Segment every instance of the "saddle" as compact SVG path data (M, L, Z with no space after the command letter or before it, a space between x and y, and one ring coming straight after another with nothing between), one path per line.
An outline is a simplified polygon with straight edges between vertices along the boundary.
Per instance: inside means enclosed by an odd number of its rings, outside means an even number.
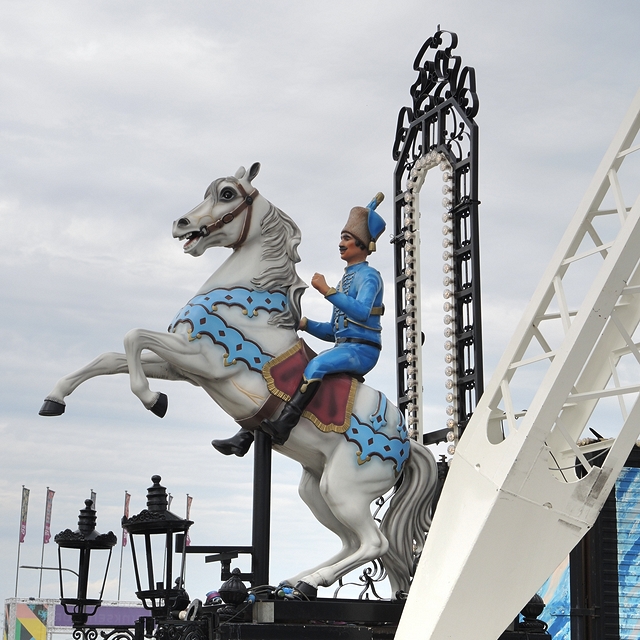
M316 394L302 415L311 421L319 429L324 432L344 433L349 429L358 380L348 374L332 374L325 377ZM308 363L316 354L301 338L292 348L266 363L261 371L272 396L267 402L275 397L286 402L290 400L300 384L304 370Z

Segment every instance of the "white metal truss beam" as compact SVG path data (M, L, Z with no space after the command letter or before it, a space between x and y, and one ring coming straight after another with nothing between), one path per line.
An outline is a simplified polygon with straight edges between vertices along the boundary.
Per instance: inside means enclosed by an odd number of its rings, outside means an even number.
M640 94L639 90L547 269L457 448L396 637L400 640L467 638L495 640L593 524L640 432L640 353L637 332L640 321L640 202L637 188L640 177L621 175L623 161L640 148L635 140L640 126ZM599 409L605 411L605 423L616 439L583 448L583 433L600 414ZM577 461L588 472L582 478L576 473ZM612 398L613 410L605 403Z

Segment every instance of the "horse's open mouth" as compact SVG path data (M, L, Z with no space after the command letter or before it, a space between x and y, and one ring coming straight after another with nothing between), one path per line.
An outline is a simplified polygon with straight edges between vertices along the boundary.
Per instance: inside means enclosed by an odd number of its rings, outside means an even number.
M195 246L199 240L204 235L199 231L194 231L183 235L178 238L181 241L186 239L187 241L183 246L183 251L187 252Z

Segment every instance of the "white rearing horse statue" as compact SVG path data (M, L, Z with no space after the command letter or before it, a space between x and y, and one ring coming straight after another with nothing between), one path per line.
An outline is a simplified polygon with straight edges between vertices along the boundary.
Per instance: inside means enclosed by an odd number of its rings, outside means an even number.
M210 247L231 247L233 252L226 261L215 271L173 321L168 334L136 328L124 337L125 353L105 353L81 369L60 379L46 399L40 415L61 415L65 409L64 399L85 381L95 376L128 373L132 390L146 408L163 418L167 408L167 396L150 390L148 378L188 381L203 388L222 409L247 429L259 428L260 420L278 412L282 403L273 401L261 369L269 360L295 347L299 340L296 330L300 319L300 300L306 286L296 272L301 231L289 217L266 200L251 184L261 168L257 162L247 171L241 167L233 177L218 178L207 188L204 201L173 224L173 236L187 240L183 252L199 257ZM284 445L273 445L275 450L299 462L304 468L298 492L318 520L342 539L342 548L335 556L284 581L292 585L328 586L353 569L380 557L389 576L392 592L408 591L415 561L431 524L431 506L437 481L437 467L431 451L409 439L402 414L379 392L358 382L353 403L351 425L345 433L323 432L303 416ZM379 528L371 514L370 503L397 484L400 476L401 481Z

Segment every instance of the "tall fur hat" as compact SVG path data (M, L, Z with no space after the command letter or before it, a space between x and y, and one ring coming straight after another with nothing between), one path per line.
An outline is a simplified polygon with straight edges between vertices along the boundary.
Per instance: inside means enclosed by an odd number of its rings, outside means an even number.
M350 234L371 253L376 250L376 242L386 227L385 221L374 209L383 201L384 197L383 193L378 193L366 207L355 207L351 209L347 222L342 231Z

